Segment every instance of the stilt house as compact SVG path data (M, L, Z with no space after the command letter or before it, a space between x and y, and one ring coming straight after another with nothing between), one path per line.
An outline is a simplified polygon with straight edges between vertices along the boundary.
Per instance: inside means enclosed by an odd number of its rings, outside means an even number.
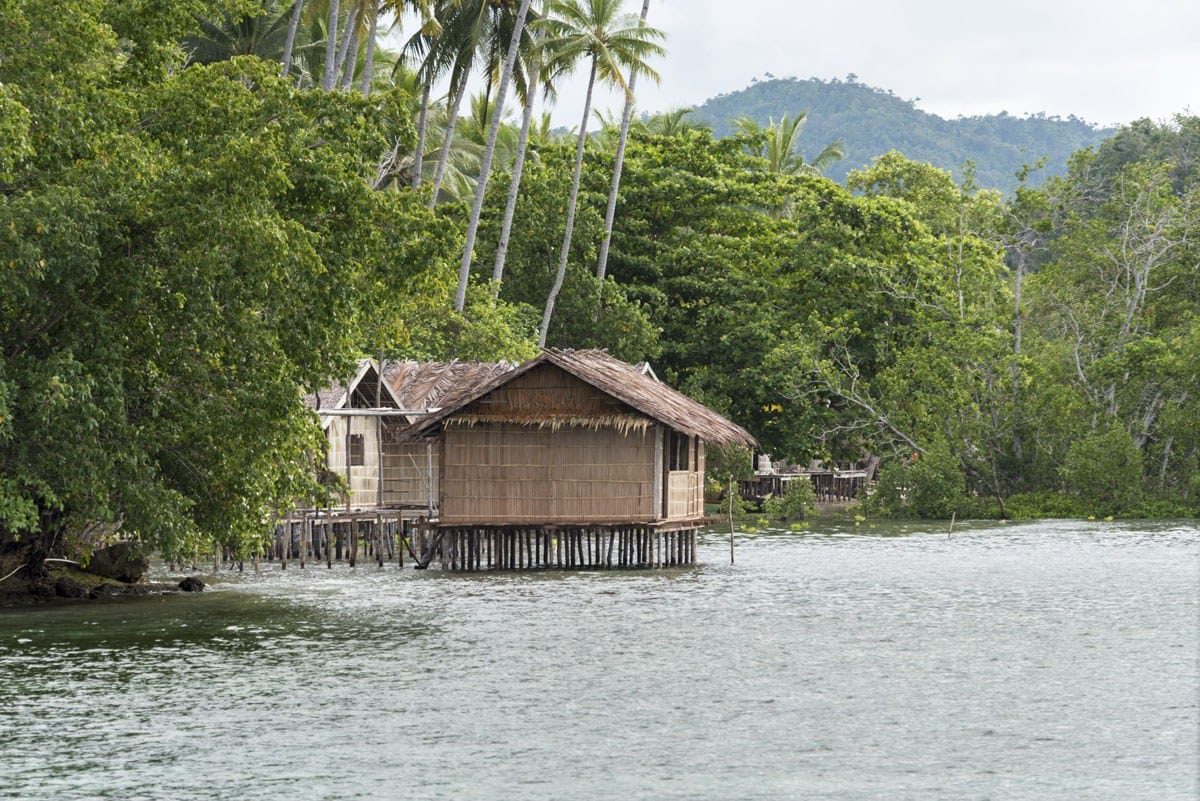
M540 356L519 366L506 363L390 363L382 369L367 359L346 388L334 387L310 399L330 439L329 468L343 475L351 491L342 510L303 510L296 523L303 540L331 560L331 532L340 526L350 542L351 564L364 523L381 544L399 534L421 568L435 559L451 570L543 568L662 567L694 563L697 530L702 522L706 444L753 446L754 440L745 430L659 381L648 366L628 365L599 350L544 350Z
M750 433L656 379L649 369L632 366L598 350L545 350L540 356L449 399L439 409L417 420L404 436L429 443L440 453L439 526L614 525L634 524L694 528L702 518L706 443L753 446Z

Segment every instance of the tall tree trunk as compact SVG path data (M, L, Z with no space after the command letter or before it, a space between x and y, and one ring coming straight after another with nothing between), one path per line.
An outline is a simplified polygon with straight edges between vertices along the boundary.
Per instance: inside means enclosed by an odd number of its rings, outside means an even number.
M426 74L423 88L421 105L418 120L417 142L414 157L412 185L414 189L418 189L421 182L425 143L427 137L428 115L433 80L431 69Z
M1017 464L1022 466L1018 469L1023 470L1024 452L1021 419L1021 409L1022 405L1020 379L1021 375L1020 358L1023 352L1022 336L1023 330L1023 323L1021 307L1026 255L1022 252L1017 254L1014 282L1014 293L1013 350L1015 358L1011 369L1013 394L1013 400L1016 423L1013 428L1012 441L1014 456Z
M290 19L284 50L281 77L286 78L290 71L296 34L304 5L303 0L295 0Z
M514 162L509 191L503 218L501 232L492 273L494 296L498 296L503 276L507 251L518 197L536 96L536 88L540 75L540 64L535 61L531 71L526 102L524 106L520 134Z
M547 299L544 315L539 334L539 347L545 347L548 331L557 297L563 284L571 243L580 184L583 158L595 79L597 72L597 61L593 59L588 83L583 116L581 122L576 154L572 185L569 197L565 232L556 277Z
M473 250L496 143L501 122L508 87L510 83L530 0L522 0L517 16L501 74L487 140L480 167L480 174L476 183L474 200L468 227L456 294L455 309L463 312L473 254Z
M326 91L332 91L336 75L337 32L338 28L339 0L330 0L330 7L326 35L327 36L325 54L324 73L322 77L322 89Z
M373 76L374 60L377 45L376 41L379 15L381 10L377 4L370 23L366 57L360 89L364 96L369 96L371 89L371 84Z
M470 58L462 74L462 78L454 94L448 117L446 130L439 157L439 161L435 173L432 189L432 193L428 203L430 208L436 207L442 181L445 174L454 132L462 99L465 94L466 82L466 77L469 72L471 59Z
M342 70L342 79L339 88L344 91L350 90L353 82L354 74L357 65L358 47L356 43L351 47Z
M596 275L600 282L600 292L603 293L603 282L606 275L608 257L615 216L615 211L627 141L636 99L634 93L638 74L636 70L630 73L627 87L626 98L614 164L612 179L606 210L603 237L600 247ZM639 27L645 27L650 0L643 0Z
M340 46L337 54L334 71L335 75L334 87L340 85L335 77L341 73L346 62L352 41L356 38L356 25L360 7L357 3L352 9L347 19Z

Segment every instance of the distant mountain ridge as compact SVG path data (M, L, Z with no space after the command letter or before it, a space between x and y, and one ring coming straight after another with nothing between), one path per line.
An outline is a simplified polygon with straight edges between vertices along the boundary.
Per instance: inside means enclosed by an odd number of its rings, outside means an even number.
M832 141L843 140L847 157L825 171L827 176L841 183L850 170L868 166L873 159L895 148L912 160L932 163L961 177L961 166L968 160L974 161L978 185L1010 193L1016 186L1016 171L1045 157L1046 165L1034 183L1049 175L1064 175L1068 157L1081 148L1097 144L1116 132L1114 128L1099 128L1073 116L1066 119L1041 115L1017 117L1004 113L947 120L916 108L915 101L904 100L891 92L862 84L852 75L843 80L776 78L755 82L745 89L719 95L696 107L692 119L710 125L718 137L733 133L732 120L745 115L764 125L770 119L805 111L809 114L800 141L805 157L811 158Z

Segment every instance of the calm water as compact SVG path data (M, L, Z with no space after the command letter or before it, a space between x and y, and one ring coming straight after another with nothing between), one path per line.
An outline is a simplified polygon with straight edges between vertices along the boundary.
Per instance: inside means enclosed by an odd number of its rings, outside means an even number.
M1193 800L1198 797L1200 532L1194 526L1056 523L955 528L840 526L739 536L736 566L729 566L727 540L715 532L704 538L697 569L660 573L489 575L471 578L370 566L227 574L206 594L0 612L0 798L45 799L633 799Z

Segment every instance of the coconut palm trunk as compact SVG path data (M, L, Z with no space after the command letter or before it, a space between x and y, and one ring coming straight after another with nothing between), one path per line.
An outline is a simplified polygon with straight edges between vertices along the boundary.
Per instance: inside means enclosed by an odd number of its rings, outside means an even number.
M519 137L501 229L492 275L494 296L498 296L504 272L506 257L519 191L536 97L535 91L540 75L540 62L535 59L531 70Z
M507 90L510 83L529 6L531 0L521 0L499 82L487 140L480 167L480 173L476 183L474 200L468 227L456 294L455 309L461 312L464 308L474 246L492 161L502 119Z
M600 247L596 275L600 282L600 293L603 294L603 282L606 275L608 257L615 218L615 212L626 147L635 104L634 92L638 74L636 70L630 73L626 94L626 99L615 157L612 180L606 209L603 238ZM650 0L643 0L639 23L639 27L645 27Z
M336 77L337 34L338 28L339 0L330 0L330 7L326 33L324 73L322 77L322 89L326 91L332 91Z
M341 43L337 53L334 69L335 79L331 88L340 85L336 77L342 73L352 42L355 38L356 26L360 5L355 5L348 16L344 30Z
M579 132L571 190L569 196L565 232L555 279L547 299L542 323L539 334L539 347L545 347L548 332L557 298L563 283L570 250L581 178L582 166L594 86L598 67L597 60L593 56L591 64L584 109Z
M286 78L289 74L292 61L295 40L304 4L302 0L295 0L289 22L288 32L286 38L284 50L281 77Z
M466 77L470 70L471 59L469 58L462 72L462 77L454 91L452 103L449 111L446 129L432 186L432 193L427 205L431 208L436 206L439 192L447 168L452 141L462 99L465 94L466 84Z
M370 94L373 75L375 51L377 46L376 42L379 14L383 12L377 5L371 19L369 28L366 57L360 88L361 93L366 97Z
M428 115L432 89L432 70L427 70L422 93L422 99L418 119L417 143L414 156L412 185L414 189L419 188L422 176L422 168L424 157L425 142L427 137Z

